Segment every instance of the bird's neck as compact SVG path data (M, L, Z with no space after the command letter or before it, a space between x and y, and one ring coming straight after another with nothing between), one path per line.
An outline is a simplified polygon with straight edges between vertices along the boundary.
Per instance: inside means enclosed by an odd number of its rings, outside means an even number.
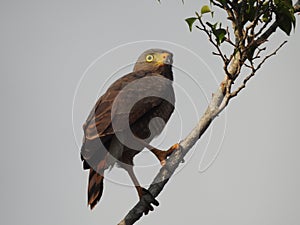
M173 81L173 77L172 66L170 65L163 65L165 66L161 66L157 69L157 73L158 73L165 77L166 78L167 78Z

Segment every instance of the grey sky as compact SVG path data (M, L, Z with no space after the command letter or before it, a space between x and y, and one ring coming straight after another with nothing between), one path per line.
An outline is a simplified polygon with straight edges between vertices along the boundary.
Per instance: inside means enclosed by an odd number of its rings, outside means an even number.
M105 182L104 193L99 205L91 212L86 206L87 173L83 172L76 141L81 140L82 132L81 127L98 95L102 93L100 88L109 77L108 83L132 69L128 64L133 63L141 52L150 47L166 48L174 53L176 101L177 112L170 122L164 136L154 142L164 149L184 137L197 121L197 109L200 114L206 106L206 97L210 97L216 86L213 75L220 81L223 77L221 61L210 54L212 50L203 34L197 31L190 33L184 21L186 17L192 16L195 10L200 9L201 1L187 1L183 6L181 1L164 1L160 4L153 0L100 1L10 1L0 2L0 47L1 68L0 96L2 105L1 124L2 155L0 162L1 193L0 224L46 225L65 224L117 224L138 199L134 188L124 185L130 183L128 175L120 169L113 169L110 179L118 182ZM279 30L269 45L269 50L275 49L284 39L290 41L275 57L268 61L239 97L232 101L226 112L215 121L212 128L197 145L186 164L170 181L158 199L161 205L138 223L143 225L158 224L204 224L208 225L227 224L267 224L298 224L300 220L300 187L299 176L300 172L298 138L300 122L300 113L298 87L300 82L298 67L300 46L299 41L299 28L289 37ZM74 138L72 120L72 104L77 85L89 65L101 55L119 45L141 40L160 40L172 42L192 50L206 63L201 62L186 50L175 45L159 42L144 42L123 47L99 61L91 69L79 87L74 106ZM143 184L150 183L159 167L154 157L146 154L140 154L136 161L137 165L152 164L154 169L139 167L137 173ZM221 143L225 125L226 129L219 157L205 173L199 173L199 162L207 145L208 156L204 159L204 165L212 158ZM183 107L183 102L189 102L186 93L194 100Z

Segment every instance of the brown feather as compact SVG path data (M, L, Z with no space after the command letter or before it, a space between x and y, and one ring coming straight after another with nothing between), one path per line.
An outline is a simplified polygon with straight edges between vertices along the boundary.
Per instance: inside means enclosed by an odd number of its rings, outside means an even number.
M89 205L91 209L93 209L97 203L98 203L102 195L103 191L103 176L100 175L92 169L90 169L89 177L88 192L88 205Z
M142 78L154 77L163 77L173 81L171 65L160 66L158 67L148 63L142 62L148 52L159 51L149 50L142 54L139 58L134 68L134 71L122 77L113 83L101 97L99 98L83 126L84 133L83 144L81 150L81 157L84 169L90 169L88 191L88 205L93 209L100 199L103 191L103 174L105 169L113 165L108 165L106 160L108 153L114 154L110 148L111 143L115 136L116 132L126 133L122 125L128 123L133 134L138 138L145 139L149 142L157 135L161 132L174 110L175 97L171 82L167 83L163 82L147 82L140 86L134 88L124 95L120 95L127 85ZM133 165L133 157L143 149L143 145L138 149L133 150L124 146L121 148L116 148L117 151L116 156L118 161ZM148 90L155 90L162 98L150 96L138 101L132 108L129 114L124 112L122 107L132 103L134 98L140 99ZM156 117L160 117L165 121L163 123L153 122L151 132L148 126L151 120ZM112 121L119 125L118 130L114 130L112 126ZM163 99L168 98L170 102ZM114 100L118 97L118 101ZM113 108L114 104L114 111L112 114Z

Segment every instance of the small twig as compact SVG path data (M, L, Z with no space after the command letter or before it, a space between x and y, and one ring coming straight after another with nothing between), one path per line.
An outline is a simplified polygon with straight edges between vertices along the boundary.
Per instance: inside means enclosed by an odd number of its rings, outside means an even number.
M225 41L231 45L236 48L238 46L234 45L236 44L231 41L231 40L229 28L227 26L226 30L227 34L227 37Z
M198 19L198 20L200 23L202 27L197 26L195 26L199 29L205 32L208 37L210 42L213 44L216 49L218 53L219 54L214 54L220 56L225 64L226 62L227 64L228 60L224 54L222 52L219 45L213 40L211 33L207 28L205 24L203 22L200 16L197 13Z
M271 57L277 54L277 53L287 42L288 41L284 41L277 49L270 54L264 57L264 59L260 62L256 68L254 66L252 60L251 63L253 65L249 66L252 70L250 74L244 79L242 85L241 85L234 91L230 94L230 98L232 98L238 95L240 91L244 89L245 88L247 83L251 78L255 76L256 73L266 61L267 60Z
M246 63L244 63L244 66L248 68L252 69L252 66L251 66Z
M255 29L258 24L259 21L261 16L266 12L267 8L264 9L266 10L262 10L262 7L265 2L266 1L259 1L258 3L257 1L257 6L255 18L253 22L254 24L251 29L251 36L254 37L255 37Z
M287 42L288 41L284 41L274 52L266 56L261 62L261 64L260 62L256 68L256 71L260 69L261 67L265 62L267 60L271 57L277 54L277 53Z
M258 32L254 34L254 37L258 37L266 28L270 23L271 20L267 20L269 21L265 22Z
M252 59L253 60L260 58L260 56L261 52L262 52L266 50L266 47L262 48L257 48L258 50L256 54Z
M213 0L209 1L215 6L219 7L219 8L223 9L223 5L222 5L219 3Z

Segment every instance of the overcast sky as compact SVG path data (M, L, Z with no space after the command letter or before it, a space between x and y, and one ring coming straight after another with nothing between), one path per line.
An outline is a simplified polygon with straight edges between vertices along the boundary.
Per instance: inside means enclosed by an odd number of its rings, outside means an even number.
M112 170L107 176L102 199L93 211L89 210L86 202L87 172L83 171L79 155L82 134L82 125L95 101L114 80L132 70L132 64L143 51L149 48L164 48L174 53L174 85L176 97L176 110L162 136L153 142L157 147L167 148L187 135L198 119L223 76L221 60L211 54L212 48L203 34L197 31L190 33L184 20L201 7L202 1L187 1L184 5L179 1L163 1L159 5L155 0L93 1L64 0L58 1L4 1L0 2L0 53L1 63L0 70L1 126L2 156L0 160L1 191L0 216L1 224L48 225L73 224L104 225L117 224L138 200L137 194L125 172L117 168ZM268 61L246 88L214 122L212 126L187 157L186 162L169 182L159 197L160 206L138 223L143 225L162 224L250 225L255 224L275 225L300 223L299 139L300 113L298 87L300 82L299 71L300 32L297 26L290 38L279 30L268 43L268 51L273 51L284 39L289 41L274 58ZM157 160L145 150L136 159L136 172L143 185L148 186L159 168ZM219 151L218 157L206 172L201 172L211 161Z

